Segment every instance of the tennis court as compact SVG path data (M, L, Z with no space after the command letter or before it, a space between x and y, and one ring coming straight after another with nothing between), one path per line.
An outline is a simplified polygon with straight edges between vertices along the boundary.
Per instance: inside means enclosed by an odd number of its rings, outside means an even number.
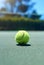
M15 34L16 36L17 31L0 31L0 65L44 65L44 31L28 31L30 35L30 41L27 43L32 45L30 46L19 46L15 45L17 44L15 40L14 41Z

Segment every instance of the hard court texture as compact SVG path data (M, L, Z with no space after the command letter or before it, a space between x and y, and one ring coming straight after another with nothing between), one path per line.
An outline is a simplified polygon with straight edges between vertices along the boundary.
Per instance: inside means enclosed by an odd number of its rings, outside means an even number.
M21 46L17 45L16 41L14 40L15 34L16 36L17 31L0 31L0 65L44 65L44 31L28 31L28 32L30 35L30 42L29 40L28 44L31 44L31 46Z

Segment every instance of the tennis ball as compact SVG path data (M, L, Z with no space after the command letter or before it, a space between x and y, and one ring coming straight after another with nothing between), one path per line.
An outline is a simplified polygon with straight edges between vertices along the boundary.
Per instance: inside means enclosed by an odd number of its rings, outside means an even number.
M27 44L27 42L28 42L30 37L27 31L21 30L22 31L18 31L16 34L15 38L17 43L22 44Z

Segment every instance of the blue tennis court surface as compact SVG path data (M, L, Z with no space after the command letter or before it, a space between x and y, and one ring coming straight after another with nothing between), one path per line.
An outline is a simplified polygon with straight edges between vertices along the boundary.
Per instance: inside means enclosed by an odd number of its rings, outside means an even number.
M14 38L17 32L18 31L0 31L0 65L44 65L44 31L28 31L28 32L30 35L30 42L29 40L28 44L31 44L31 46L19 46L15 45L17 44Z

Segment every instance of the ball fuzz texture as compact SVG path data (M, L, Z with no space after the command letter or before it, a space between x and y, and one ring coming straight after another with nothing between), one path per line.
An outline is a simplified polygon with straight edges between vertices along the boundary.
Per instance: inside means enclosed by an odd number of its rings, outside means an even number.
M15 38L17 43L20 44L27 44L27 42L28 42L30 37L27 31L21 30L22 31L18 31L16 34Z

